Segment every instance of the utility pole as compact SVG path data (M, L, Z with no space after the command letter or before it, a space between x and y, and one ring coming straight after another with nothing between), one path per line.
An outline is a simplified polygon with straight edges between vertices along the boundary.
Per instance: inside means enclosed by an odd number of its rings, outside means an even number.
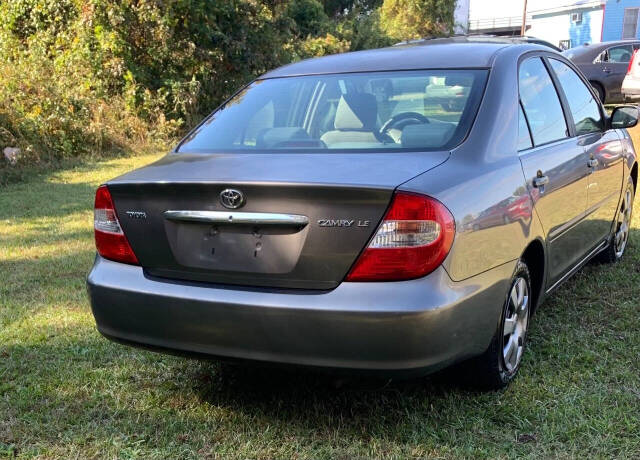
M522 19L521 36L524 36L526 31L526 25L527 5L527 0L524 0L523 16Z

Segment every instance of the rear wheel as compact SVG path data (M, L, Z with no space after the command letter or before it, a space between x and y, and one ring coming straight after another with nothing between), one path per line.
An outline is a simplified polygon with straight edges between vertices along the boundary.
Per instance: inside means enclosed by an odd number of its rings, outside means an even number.
M605 263L614 263L619 261L623 256L628 244L629 235L632 217L634 194L634 186L631 178L629 179L624 193L620 202L620 207L613 228L610 242L607 248L598 255L598 261Z
M469 362L467 368L467 375L474 386L487 390L497 390L505 387L514 379L520 367L526 344L526 339L530 316L531 304L531 277L527 266L524 262L519 261L511 281L510 288L503 309L498 329L489 347L484 354Z

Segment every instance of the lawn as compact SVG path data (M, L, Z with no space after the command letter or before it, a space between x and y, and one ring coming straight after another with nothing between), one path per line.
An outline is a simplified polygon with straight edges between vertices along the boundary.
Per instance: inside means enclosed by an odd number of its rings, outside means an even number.
M460 387L448 376L397 382L357 379L338 382L329 376L303 371L245 368L184 359L133 349L109 342L96 331L85 291L85 278L94 257L92 226L93 189L104 180L155 159L151 155L93 163L29 176L25 182L0 188L0 457L37 458L302 458L421 457L455 458L558 457L640 458L640 212L635 216L630 248L623 262L614 266L589 265L563 286L538 310L530 332L530 347L518 379L504 392L481 394Z

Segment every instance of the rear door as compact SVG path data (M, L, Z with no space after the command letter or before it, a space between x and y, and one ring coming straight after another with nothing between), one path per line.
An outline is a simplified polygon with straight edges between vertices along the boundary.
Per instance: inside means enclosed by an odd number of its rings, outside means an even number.
M626 74L629 63L633 54L634 48L632 44L626 44L609 48L601 56L601 79L609 96L608 100L613 101L618 101L622 100L622 95L621 91L622 83Z
M605 119L602 107L596 100L585 81L567 64L559 60L551 58L549 62L557 77L566 99L574 122L577 139L584 146L587 156L589 175L587 196L588 202L584 228L584 237L591 249L603 242L610 234L612 222L616 212L622 184L623 168L622 144L616 130L605 130Z
M535 204L535 208L547 236L549 259L549 280L552 284L562 278L580 258L585 250L585 242L582 233L582 225L587 205L587 189L588 181L587 154L579 139L573 136L570 114L565 114L557 89L543 59L538 56L524 60L519 66L519 92L523 115L531 137L531 148L526 148L527 144L521 140L521 148L520 157L530 193Z

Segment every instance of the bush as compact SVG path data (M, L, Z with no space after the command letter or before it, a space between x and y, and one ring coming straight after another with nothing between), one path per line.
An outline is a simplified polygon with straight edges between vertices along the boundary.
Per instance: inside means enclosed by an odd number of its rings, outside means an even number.
M297 59L386 45L396 38L395 27L407 34L421 33L421 28L411 31L398 0L377 0L184 0L4 0L0 6L0 151L7 146L20 146L23 152L22 163L56 160L81 156L98 156L152 146L164 148L242 85L270 69ZM454 19L442 19L453 6L454 0L412 0L412 5L424 4L409 10L415 16L412 23L425 20L429 30L447 27ZM428 21L431 6L437 17Z

